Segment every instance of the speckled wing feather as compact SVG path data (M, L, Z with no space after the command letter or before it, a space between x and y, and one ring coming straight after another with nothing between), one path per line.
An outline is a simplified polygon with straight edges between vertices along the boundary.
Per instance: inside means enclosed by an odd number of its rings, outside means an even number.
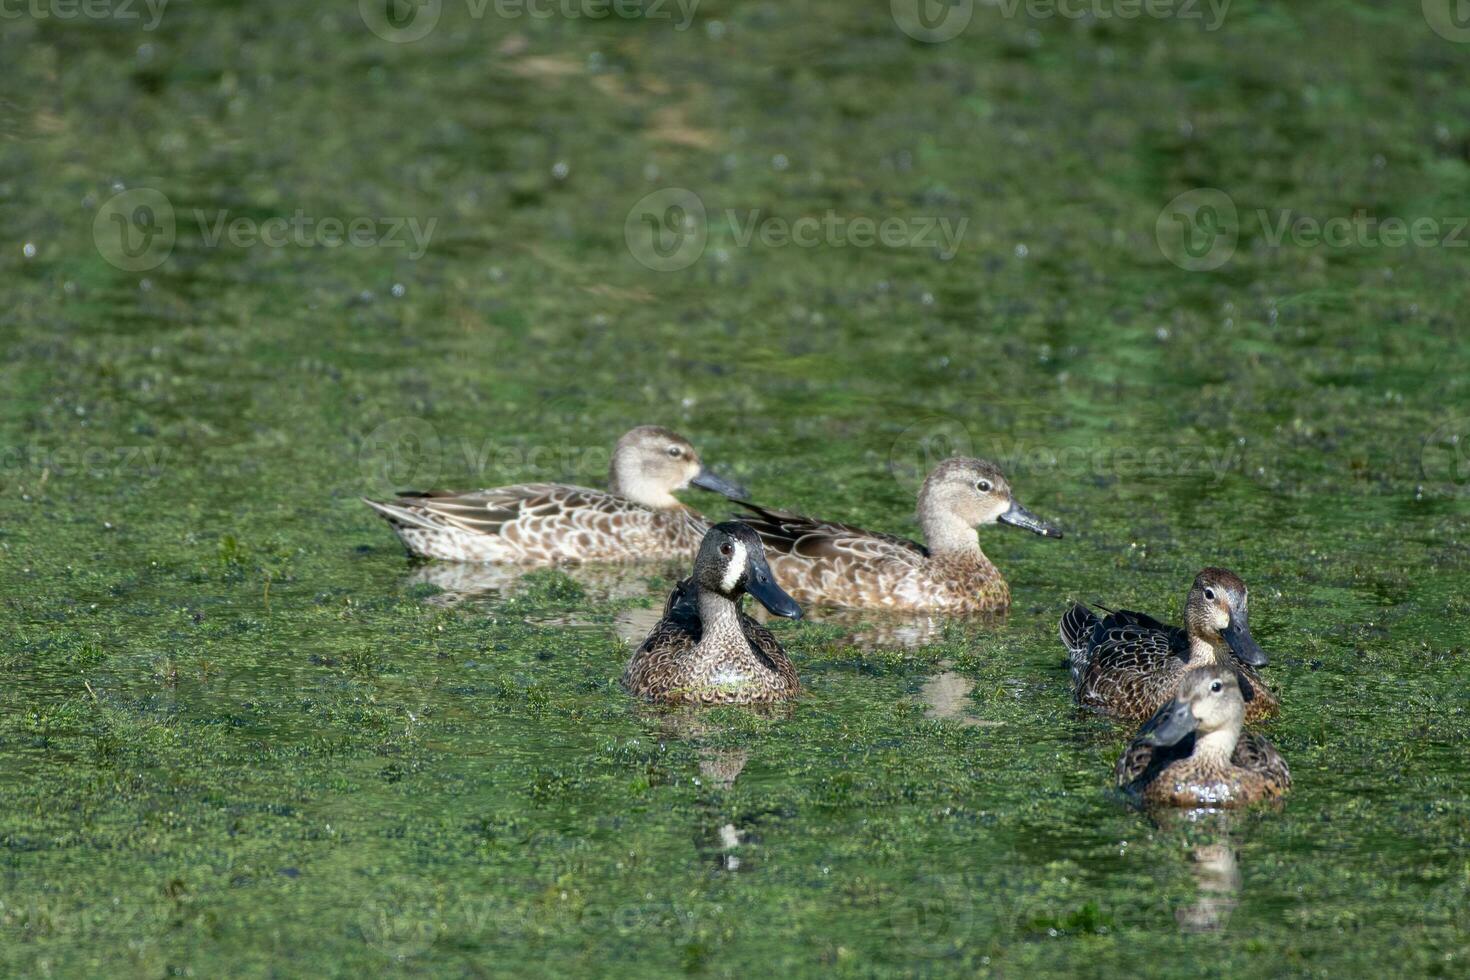
M498 535L511 523L538 521L556 522L575 512L611 514L628 507L628 502L616 495L594 489L554 484L525 484L460 493L436 491L401 494L397 502L438 520L443 524L472 533Z
M770 668L782 676L789 686L789 696L795 696L800 692L801 686L794 665L772 632L756 621L742 612L740 616L740 621L743 632L752 649L767 663Z
M708 526L702 517L686 508L656 512L610 492L557 484L525 484L460 493L450 492L409 493L387 503L367 502L392 524L410 551L423 556L463 561L555 562L566 560L609 561L682 557L693 552Z
M678 672L681 656L696 646L702 637L702 627L697 608L697 590L691 578L677 583L667 600L663 616L630 659L622 678L622 684L630 691L656 692L666 689Z
M1172 706L1166 703L1151 715L1137 730L1114 769L1118 787L1137 794L1162 769L1173 762L1189 757L1193 752L1195 737L1192 732L1172 746L1155 746L1146 739L1159 725Z
M1259 735L1247 732L1242 734L1232 758L1234 765L1258 774L1278 793L1285 792L1291 785L1290 771L1284 759L1269 740Z
M1079 705L1109 713L1140 717L1152 713L1160 703L1172 697L1172 687L1188 658L1188 643L1183 630L1167 626L1142 614L1119 610L1096 623L1079 670L1074 668L1074 694Z
M736 514L737 518L755 529L769 553L812 561L831 560L870 563L897 561L917 567L929 554L918 542L896 536L867 530L836 522L825 521L781 511L770 510L742 501L741 505L747 512Z
M1169 765L1189 758L1194 751L1195 737L1192 733L1173 746L1159 747L1148 744L1143 737L1155 727L1163 708L1137 732L1115 767L1116 785L1136 797ZM1252 732L1242 732L1232 756L1231 764L1257 776L1278 794L1285 792L1291 786L1291 777L1286 762L1268 739Z
M1094 630L1099 622L1099 618L1088 608L1075 602L1063 615L1059 623L1059 636L1068 654L1068 662L1074 685L1078 682L1087 660L1088 645Z

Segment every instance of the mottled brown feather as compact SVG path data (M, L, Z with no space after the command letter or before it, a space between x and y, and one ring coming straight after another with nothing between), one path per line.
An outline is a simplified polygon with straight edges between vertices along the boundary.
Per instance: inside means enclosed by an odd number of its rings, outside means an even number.
M1111 613L1101 619L1075 604L1063 617L1060 633L1069 653L1076 702L1081 707L1125 721L1144 721L1175 695L1180 680L1190 665L1189 643L1184 629L1164 624L1145 614L1124 610ZM1280 700L1267 688L1256 671L1225 651L1217 651L1237 673L1246 700L1246 719L1251 722L1277 713ZM1093 629L1084 636L1082 632L1089 620Z

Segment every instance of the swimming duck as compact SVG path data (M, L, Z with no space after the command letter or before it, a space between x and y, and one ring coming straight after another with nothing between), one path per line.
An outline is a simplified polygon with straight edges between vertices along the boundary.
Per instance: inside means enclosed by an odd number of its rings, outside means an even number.
M976 527L997 522L1013 525L1046 537L1061 538L1062 532L1014 501L1008 481L993 463L975 458L948 458L928 475L918 494L918 517L926 544L887 534L770 509L739 501L746 513L737 515L759 533L779 582L800 601L844 606L961 613L996 611L1008 607L1011 596L1006 581L980 548Z
M690 577L680 582L670 595L661 620L630 659L621 682L630 693L659 702L690 704L739 704L778 701L795 697L801 689L794 667L773 634L741 611L740 599L747 592L775 615L799 620L801 607L777 585L755 531L740 522L725 522L711 527L702 540Z
M1141 728L1116 766L1117 785L1136 798L1148 804L1193 807L1236 807L1283 795L1291 785L1290 769L1277 751L1267 739L1242 731L1246 708L1236 671L1225 665L1214 665L1188 670L1180 681L1177 696L1161 707Z
M363 500L389 522L411 555L455 561L548 564L567 561L622 561L685 558L694 552L709 525L707 519L672 496L675 491L694 486L732 497L744 497L744 490L707 470L689 441L664 427L644 426L630 430L618 441L611 460L608 491L551 483L522 484L461 493L436 491L404 493L391 502Z
M1144 720L1175 696L1180 679L1188 669L1217 664L1237 670L1246 704L1246 719L1251 721L1276 713L1280 704L1253 669L1268 664L1268 656L1253 639L1248 626L1246 585L1236 574L1222 568L1205 568L1198 574L1186 599L1185 628L1168 626L1145 614L1129 611L1107 611L1102 619L1084 606L1075 604L1062 616L1059 632L1068 654L1076 702L1082 707L1124 720Z

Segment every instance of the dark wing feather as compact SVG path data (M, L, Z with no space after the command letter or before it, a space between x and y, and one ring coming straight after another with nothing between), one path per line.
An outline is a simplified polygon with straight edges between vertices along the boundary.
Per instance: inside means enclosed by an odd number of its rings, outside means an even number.
M672 620L681 624L697 643L702 636L702 622L699 615L698 598L698 589L692 576L676 583L666 602L663 615L663 620Z
M1098 621L1098 617L1086 607L1080 604L1075 603L1064 612L1059 623L1059 636L1068 653L1068 661L1075 682L1086 663L1088 643Z
M1157 669L1160 662L1170 657L1187 658L1187 644L1182 651L1177 646L1171 633L1142 626L1112 622L1111 616L1097 624L1088 642L1086 662L1089 674L1100 671L1129 670L1151 671Z
M697 600L692 597L697 593L691 579L687 579L676 584L666 603L664 614L629 660L622 678L624 687L637 695L652 695L666 689L678 670L681 656L698 644L702 634L702 626L698 614Z
M799 681L793 664L773 633L768 629L741 611L740 621L744 635L752 650L768 663L771 668L784 677L794 693L799 689Z
M1158 709L1136 732L1116 765L1115 773L1118 786L1131 794L1138 795L1166 766L1192 755L1195 743L1195 735L1191 733L1170 747L1153 745L1148 737L1155 731L1172 708L1173 704L1165 704Z
M1240 737L1231 761L1236 765L1257 773L1274 782L1282 792L1291 786L1291 778L1289 769L1284 759L1268 739L1257 734L1246 732Z
M1182 628L1166 624L1146 614L1128 610L1111 611L1098 622L1102 632L1134 630L1164 634L1172 651L1183 658L1188 659L1188 639L1186 631Z
M1188 643L1183 630L1165 625L1143 614L1123 611L1110 613L1097 623L1082 655L1075 660L1073 668L1074 697L1079 705L1110 714L1143 717L1151 713L1170 696L1168 689L1178 671L1188 659Z

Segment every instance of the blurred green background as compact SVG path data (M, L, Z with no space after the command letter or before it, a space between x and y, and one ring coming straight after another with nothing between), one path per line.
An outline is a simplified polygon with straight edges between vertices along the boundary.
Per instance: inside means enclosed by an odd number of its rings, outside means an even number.
M381 972L463 975L1197 975L1464 975L1470 944L1466 586L1470 563L1470 263L1470 31L1449 3L1266 2L1130 4L794 2L295 4L30 0L0 13L0 265L7 291L0 317L0 669L0 972L14 976L286 976ZM466 488L532 479L601 484L613 440L642 422L672 426L762 502L912 535L916 480L950 451L996 459L1028 507L1066 527L1060 542L993 528L981 536L1016 596L1006 622L919 625L820 615L779 629L809 690L789 712L667 716L634 706L616 678L679 568L475 577L413 566L359 498L419 484ZM1268 728L1297 780L1283 809L1195 819L1150 818L1110 795L1111 766L1129 733L1071 708L1055 620L1073 598L1174 614L1203 564L1231 566L1252 586L1252 620L1285 710Z

